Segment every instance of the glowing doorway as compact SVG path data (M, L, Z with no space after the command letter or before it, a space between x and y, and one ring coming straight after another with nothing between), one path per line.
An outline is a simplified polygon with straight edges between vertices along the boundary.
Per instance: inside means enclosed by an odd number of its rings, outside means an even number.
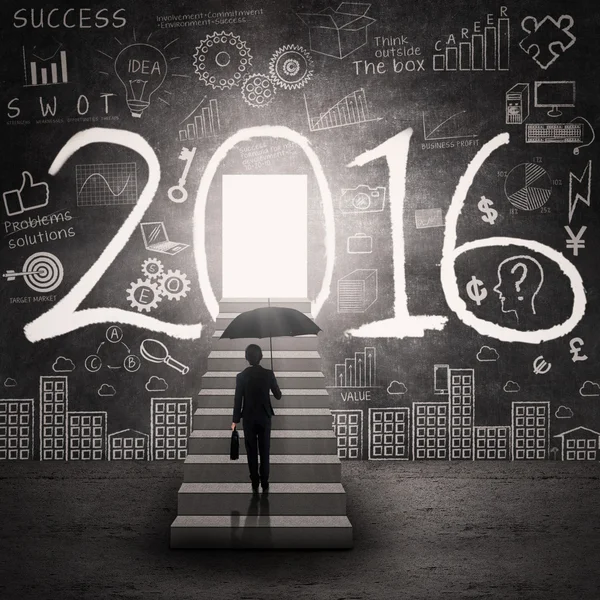
M224 298L307 298L307 175L285 174L254 174L250 175L224 175L222 188L223 200L222 234L223 246L223 256L222 269Z

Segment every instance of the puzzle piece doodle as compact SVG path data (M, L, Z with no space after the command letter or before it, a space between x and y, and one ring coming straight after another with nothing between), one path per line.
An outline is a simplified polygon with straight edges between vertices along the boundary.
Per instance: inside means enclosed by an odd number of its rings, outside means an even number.
M562 54L575 43L576 37L569 31L575 22L570 15L562 15L556 20L548 15L538 22L536 18L531 16L525 17L521 24L522 29L529 34L519 42L519 46L543 69L547 69Z

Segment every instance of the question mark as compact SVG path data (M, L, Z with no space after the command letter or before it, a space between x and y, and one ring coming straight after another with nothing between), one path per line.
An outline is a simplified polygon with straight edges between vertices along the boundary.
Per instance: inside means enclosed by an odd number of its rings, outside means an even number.
M515 264L510 271L512 275L518 267L522 267L523 271L522 272L522 276L516 281L515 286L516 291L519 292L521 291L520 288L522 282L526 279L528 270L527 271L527 267L524 263L520 262ZM524 296L518 296L518 300L522 301Z

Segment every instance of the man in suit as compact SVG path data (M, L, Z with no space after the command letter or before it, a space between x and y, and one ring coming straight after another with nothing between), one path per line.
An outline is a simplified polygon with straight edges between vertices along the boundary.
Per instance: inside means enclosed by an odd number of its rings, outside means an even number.
M264 492L268 491L269 483L269 457L270 447L271 417L275 414L271 404L269 390L276 399L281 399L282 395L273 371L264 368L259 364L262 358L261 347L255 344L249 344L245 351L245 357L250 366L236 376L236 386L234 403L233 420L231 427L233 431L242 417L243 421L244 440L253 492L257 492L260 482ZM260 471L258 463L258 456L260 452Z

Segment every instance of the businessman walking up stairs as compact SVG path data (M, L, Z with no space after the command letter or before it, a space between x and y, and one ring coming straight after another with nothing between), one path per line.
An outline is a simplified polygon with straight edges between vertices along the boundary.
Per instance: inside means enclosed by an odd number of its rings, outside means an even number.
M199 406L193 417L193 430L188 442L188 454L184 466L184 481L178 493L178 515L171 527L171 548L352 548L352 526L346 515L346 494L341 482L341 464L338 457L328 396L321 367L316 335L272 339L276 380L281 390L281 399L273 401L274 414L270 422L270 471L259 499L256 479L250 479L245 443L240 443L240 461L231 461L229 455L233 408L237 374L248 366L244 351L250 339L219 339L222 332L238 314L267 304L259 300L221 300L214 337L215 343L208 359L208 371L202 378ZM310 301L277 302L277 306L294 308L310 315ZM265 360L271 358L270 351L264 351ZM245 432L239 430L241 441L245 441Z

